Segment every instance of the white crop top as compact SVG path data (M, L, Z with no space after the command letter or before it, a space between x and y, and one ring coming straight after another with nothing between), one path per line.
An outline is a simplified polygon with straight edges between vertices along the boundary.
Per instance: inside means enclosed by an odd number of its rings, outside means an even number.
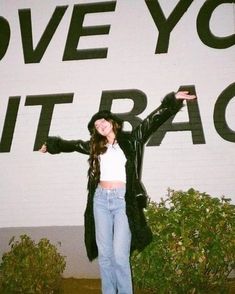
M107 149L105 153L99 156L100 160L100 180L103 181L121 181L125 183L126 183L126 172L125 168L126 158L122 150L118 144L107 144Z

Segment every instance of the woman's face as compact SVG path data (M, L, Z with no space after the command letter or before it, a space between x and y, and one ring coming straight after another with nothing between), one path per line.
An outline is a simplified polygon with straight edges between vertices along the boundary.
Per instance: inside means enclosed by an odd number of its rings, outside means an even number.
M103 118L96 120L94 124L95 128L99 134L106 137L112 133L113 131L113 127L112 123Z

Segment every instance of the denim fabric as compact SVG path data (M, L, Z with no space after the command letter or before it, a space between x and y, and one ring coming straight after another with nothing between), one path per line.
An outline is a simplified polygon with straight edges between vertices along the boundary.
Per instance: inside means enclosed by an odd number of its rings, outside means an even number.
M132 281L130 265L130 254L131 234L126 213L125 194L125 188L109 189L104 189L99 186L96 190L94 197L94 212L96 236L96 240L98 248L98 257L101 277L102 285L102 294L132 294Z

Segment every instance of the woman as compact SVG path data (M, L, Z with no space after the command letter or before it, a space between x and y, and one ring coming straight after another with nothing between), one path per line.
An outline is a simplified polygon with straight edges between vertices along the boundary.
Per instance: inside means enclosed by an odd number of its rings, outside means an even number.
M85 214L85 243L88 257L90 262L98 256L102 285L102 294L124 293L129 294L133 293L130 263L130 252L136 249L141 251L152 241L152 233L146 222L143 211L147 203L147 197L140 179L140 175L144 145L152 134L169 118L180 110L184 99L191 100L197 97L189 94L185 90L177 93L171 93L166 96L159 107L154 111L138 126L130 133L124 132L122 128L122 121L109 111L100 111L92 117L88 125L91 136L89 141L78 140L74 141L67 141L57 137L50 137L39 151L53 154L63 152L71 152L75 151L89 155L88 188L88 196Z

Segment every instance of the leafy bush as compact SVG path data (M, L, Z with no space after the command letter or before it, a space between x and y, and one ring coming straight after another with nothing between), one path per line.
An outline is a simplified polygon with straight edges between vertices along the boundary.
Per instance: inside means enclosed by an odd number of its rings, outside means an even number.
M57 251L57 248L44 238L40 240L37 244L26 235L20 235L20 241L14 241L14 237L10 242L11 248L9 252L3 254L2 261L0 265L0 292L6 294L23 293L21 294L39 293L43 294L56 293L59 289L61 281L61 275L65 268L65 257L60 255Z
M229 202L232 200L222 197L221 199L215 198L203 193L191 189L186 192L169 190L169 194L167 200L162 200L159 204L151 202L146 212L146 216L154 234L153 242L141 253L134 253L132 260L134 282L140 288L148 290L152 293L177 293L181 294L192 293L227 293L226 287L228 276L235 265L235 207Z

